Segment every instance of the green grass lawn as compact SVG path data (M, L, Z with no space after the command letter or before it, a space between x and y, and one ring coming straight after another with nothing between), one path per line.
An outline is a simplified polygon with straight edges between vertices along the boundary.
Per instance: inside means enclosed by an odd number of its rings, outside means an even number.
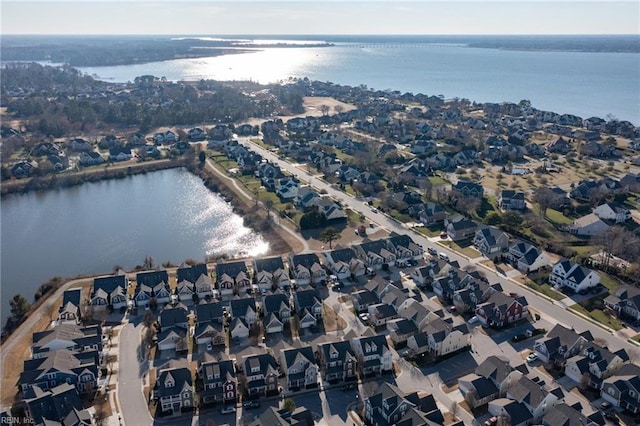
M617 319L609 315L603 311L599 309L594 309L590 311L582 305L578 304L570 305L569 309L583 314L589 317L594 322L611 328L615 330L619 330L624 327L622 323Z
M633 340L640 343L640 334L638 334L634 336L630 339Z
M430 176L429 179L434 186L442 185L446 185L450 183L443 178L439 176Z
M562 300L565 296L555 290L548 284L542 284L540 285L530 280L527 279L526 286L554 300Z
M611 294L613 294L619 285L618 281L612 277L602 272L598 272L600 276L601 280L601 284L602 284L608 289Z
M435 227L431 226L427 227L421 226L419 226L414 228L416 231L428 237L434 237L439 236L443 229L439 227Z
M546 219L551 223L555 225L561 225L572 224L573 220L565 216L560 212L556 210L550 209L548 209L546 213Z
M449 240L438 241L438 243L444 246L448 247L457 252L461 253L470 258L480 257L482 254L477 250L469 243L462 243L462 245L456 242Z

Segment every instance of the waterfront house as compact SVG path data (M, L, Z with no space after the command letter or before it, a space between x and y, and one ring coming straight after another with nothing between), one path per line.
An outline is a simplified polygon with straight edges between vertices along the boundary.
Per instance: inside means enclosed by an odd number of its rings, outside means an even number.
M235 403L237 400L237 380L235 366L233 361L228 359L220 359L214 358L206 353L204 360L199 364L198 371L198 375L203 384L202 389L199 393L201 404L221 403L225 404L231 402Z
M290 266L291 272L298 286L305 286L311 284L323 284L326 282L327 276L325 269L321 264L318 257L315 253L305 253L307 254L292 255L290 259Z
M234 261L230 262L220 262L216 263L216 284L219 291L223 298L229 298L234 294L244 294L247 289L251 288L251 282L246 263L243 261Z
M80 351L73 349L58 349L36 358L28 359L23 362L23 370L20 375L19 382L23 396L27 396L30 387L37 386L45 391L53 388L65 382L74 385L79 393L87 393L93 391L97 386L97 382L99 377L100 355L97 350Z
M366 377L391 372L393 368L393 357L388 345L385 335L376 335L374 336L352 338L351 343L352 349L357 358L360 371L361 377Z
M109 148L109 162L118 162L127 161L132 158L131 148L123 146L116 146Z
M79 324L82 318L81 311L81 300L82 288L75 288L73 289L65 290L63 294L63 300L58 312L58 322L63 323L67 322L70 323Z
M276 288L284 289L291 284L290 278L285 269L282 257L278 256L275 257L254 259L254 270L256 283L261 290L270 291Z
M317 351L318 362L323 380L330 383L345 381L350 381L357 380L357 359L352 349L349 341L344 341L328 342L319 344Z
M366 270L366 266L362 260L357 258L357 256L353 249L349 248L336 248L335 250L323 253L326 263L333 274L340 280L352 277L356 277L364 275Z
M174 291L172 302L178 301L186 305L192 305L194 302L194 297L195 293L193 284L187 281L180 281L177 285Z
M104 163L105 159L97 152L93 151L89 151L87 152L81 152L80 154L78 163L82 166L89 166L98 165Z
M192 410L194 405L194 389L191 371L186 363L181 363L176 360L172 361L157 369L154 391L155 398L158 398L158 405L163 413L177 413L183 411Z
M38 167L38 164L35 160L31 161L21 160L13 164L11 168L11 174L15 177L19 179L23 178L30 177Z
M190 266L184 263L176 270L176 278L178 283L190 283L194 288L193 290L200 300L204 299L212 296L211 280L208 273L207 265L203 263L192 265Z
M318 374L318 368L312 348L309 346L306 347L285 349L280 352L280 365L285 374L286 378L287 389L291 391L313 388L318 386L317 376Z
M50 353L62 349L66 349L72 351L94 351L102 352L102 329L99 325L95 325L83 327L75 324L60 324L52 329L33 333L32 338L31 354L32 358L38 358L46 356Z

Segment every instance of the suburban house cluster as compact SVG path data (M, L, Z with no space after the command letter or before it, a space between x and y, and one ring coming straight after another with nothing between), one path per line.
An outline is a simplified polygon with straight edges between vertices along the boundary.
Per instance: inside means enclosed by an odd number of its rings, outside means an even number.
M79 425L94 424L92 415L85 409L83 400L85 396L91 396L98 388L98 380L104 375L105 359L102 348L106 338L100 325L80 326L81 288L64 291L63 300L58 312L58 319L54 328L44 331L33 333L30 354L30 358L24 361L18 384L27 415L36 425L61 424Z

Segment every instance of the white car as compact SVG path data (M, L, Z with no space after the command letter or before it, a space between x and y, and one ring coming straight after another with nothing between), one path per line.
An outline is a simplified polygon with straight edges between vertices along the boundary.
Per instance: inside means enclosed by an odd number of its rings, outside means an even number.
M474 317L471 317L468 321L469 324L473 324L478 322L479 320L480 319L476 316L472 316Z
M538 355L536 353L532 352L527 356L526 361L529 363L536 361L538 359Z
M222 408L220 411L221 414L229 414L234 413L236 412L236 408L233 406L229 406Z

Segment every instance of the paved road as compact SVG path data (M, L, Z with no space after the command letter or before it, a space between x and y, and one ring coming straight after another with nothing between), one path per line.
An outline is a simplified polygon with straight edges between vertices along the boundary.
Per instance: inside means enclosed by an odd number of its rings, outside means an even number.
M140 337L140 333L142 325L135 326L129 322L122 329L119 335L119 346L120 350L119 359L118 384L117 388L118 392L118 400L123 421L127 425L151 425L155 422L150 415L147 407L147 403L142 392L142 383L143 375L146 374L148 362L145 357L139 357Z
M302 181L311 182L319 190L325 190L329 196L341 201L344 208L348 207L365 216L366 220L376 222L387 230L402 234L410 235L415 242L425 248L432 247L441 252L447 253L452 261L458 261L462 268L473 263L469 259L459 254L430 240L425 236L405 227L400 223L364 204L364 200L354 197L335 188L320 179L316 178L292 164L280 159L271 152L243 137L237 139L240 143L259 153L266 159L278 165L284 170L296 176ZM603 339L611 349L623 348L632 352L637 352L638 348L627 342L625 337L621 338L568 311L565 306L558 303L553 303L526 287L513 280L498 274L494 269L479 263L474 265L483 268L490 282L501 284L506 292L516 292L524 295L530 306L534 308L544 317L554 323L558 323L568 327L573 327L578 331L590 330L595 338Z

